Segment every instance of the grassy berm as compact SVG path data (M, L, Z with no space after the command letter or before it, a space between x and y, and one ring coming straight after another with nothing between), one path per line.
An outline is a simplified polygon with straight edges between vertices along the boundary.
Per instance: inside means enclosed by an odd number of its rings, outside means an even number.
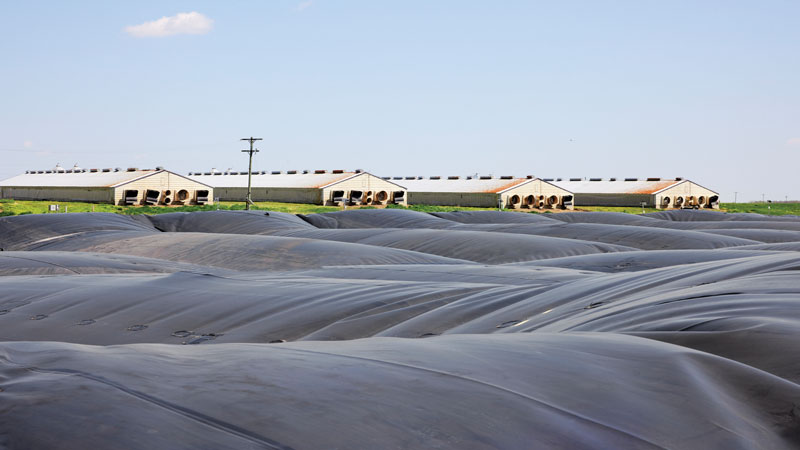
M145 206L120 206L108 204L99 204L76 202L34 201L16 201L12 199L0 199L0 216L51 213L49 209L50 205L58 205L58 212L109 212L121 214L158 214L172 212L208 211L219 210L244 210L245 206L243 202L222 202L218 205L157 207ZM756 213L770 215L800 215L800 203L722 203L721 211L734 212ZM341 207L289 203L267 202L257 202L252 209L304 214L338 211ZM473 208L469 207L414 205L407 207L389 205L388 208L401 208L423 212L443 212L459 210L493 210L496 208ZM628 207L580 207L575 210L590 211L605 211L637 214L658 211L652 208ZM527 213L554 213L550 211L523 211ZM374 207L363 207L360 209L374 209Z

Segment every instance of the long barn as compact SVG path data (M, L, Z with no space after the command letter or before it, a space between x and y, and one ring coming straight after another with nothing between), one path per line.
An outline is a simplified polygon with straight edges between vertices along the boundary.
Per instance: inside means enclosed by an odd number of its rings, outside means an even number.
M20 175L0 181L0 198L11 198L19 200L38 200L110 203L117 205L183 205L208 203L213 197L213 189L208 185L160 168L154 170L133 168L124 169L83 169L76 167L65 169L58 166L51 170L32 170Z
M518 178L511 176L494 177L490 176L463 177L457 176L441 177L435 176L426 178L420 177L395 177L391 179L402 184L408 189L409 203L415 205L431 205L473 207L496 207L512 209L573 209L573 194L567 190L535 177Z
M331 170L299 171L292 170L286 171L254 171L251 175L252 201L270 201L292 203L303 203L325 205L367 205L378 206L390 204L407 205L406 188L400 184L385 180L363 171L348 172L341 170ZM205 173L188 173L191 179L213 186L217 198L222 201L244 201L247 195L248 171L239 172L231 171L221 172L213 170Z
M575 206L642 206L661 209L684 208L696 208L719 209L719 193L713 191L687 179L677 178L673 179L651 178L611 178L607 179L597 178L578 178L560 179L550 180L554 184L575 193Z

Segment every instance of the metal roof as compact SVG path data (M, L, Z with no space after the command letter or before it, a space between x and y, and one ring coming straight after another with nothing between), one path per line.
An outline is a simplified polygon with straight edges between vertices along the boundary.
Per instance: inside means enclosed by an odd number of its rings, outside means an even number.
M115 187L147 176L166 171L162 170L153 170L117 171L109 169L98 170L94 172L85 169L78 171L49 171L52 173L26 173L1 181L0 186L9 187Z
M535 180L527 178L493 177L466 178L452 179L454 177L431 177L424 179L404 179L402 182L409 192L430 192L453 193L499 193Z
M652 194L688 180L678 179L662 179L658 178L642 179L627 178L607 179L602 179L592 178L587 180L573 181L569 179L550 181L550 183L562 188L566 189L576 194Z
M254 171L252 175L252 187L261 188L324 188L334 184L359 175L368 176L375 176L365 172L345 172L341 171L320 173L269 173L263 174ZM204 175L192 174L188 178L210 185L216 188L246 188L248 181L247 170L234 175L219 173L211 175L203 174Z

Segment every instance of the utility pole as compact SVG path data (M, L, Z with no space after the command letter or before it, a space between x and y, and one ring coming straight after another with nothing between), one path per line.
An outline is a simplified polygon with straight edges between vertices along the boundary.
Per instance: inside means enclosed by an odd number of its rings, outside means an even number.
M255 138L251 136L250 138L242 138L241 141L249 141L250 145L249 150L242 150L242 152L250 153L249 154L248 185L246 201L245 210L250 210L250 207L253 203L251 197L251 184L252 166L252 162L253 154L259 152L259 149L254 149L254 145L255 141L262 140L262 138Z

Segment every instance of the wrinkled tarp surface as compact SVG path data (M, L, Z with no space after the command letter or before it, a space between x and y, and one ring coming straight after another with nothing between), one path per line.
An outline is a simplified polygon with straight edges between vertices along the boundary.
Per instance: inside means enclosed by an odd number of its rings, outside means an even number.
M638 216L609 213L524 214L483 211L428 214L403 210L357 210L304 216L264 211L175 213L152 216L125 216L99 213L30 215L0 219L0 448L84 449L89 448L183 449L302 448L521 448L799 448L800 439L800 219L700 211L670 211Z

